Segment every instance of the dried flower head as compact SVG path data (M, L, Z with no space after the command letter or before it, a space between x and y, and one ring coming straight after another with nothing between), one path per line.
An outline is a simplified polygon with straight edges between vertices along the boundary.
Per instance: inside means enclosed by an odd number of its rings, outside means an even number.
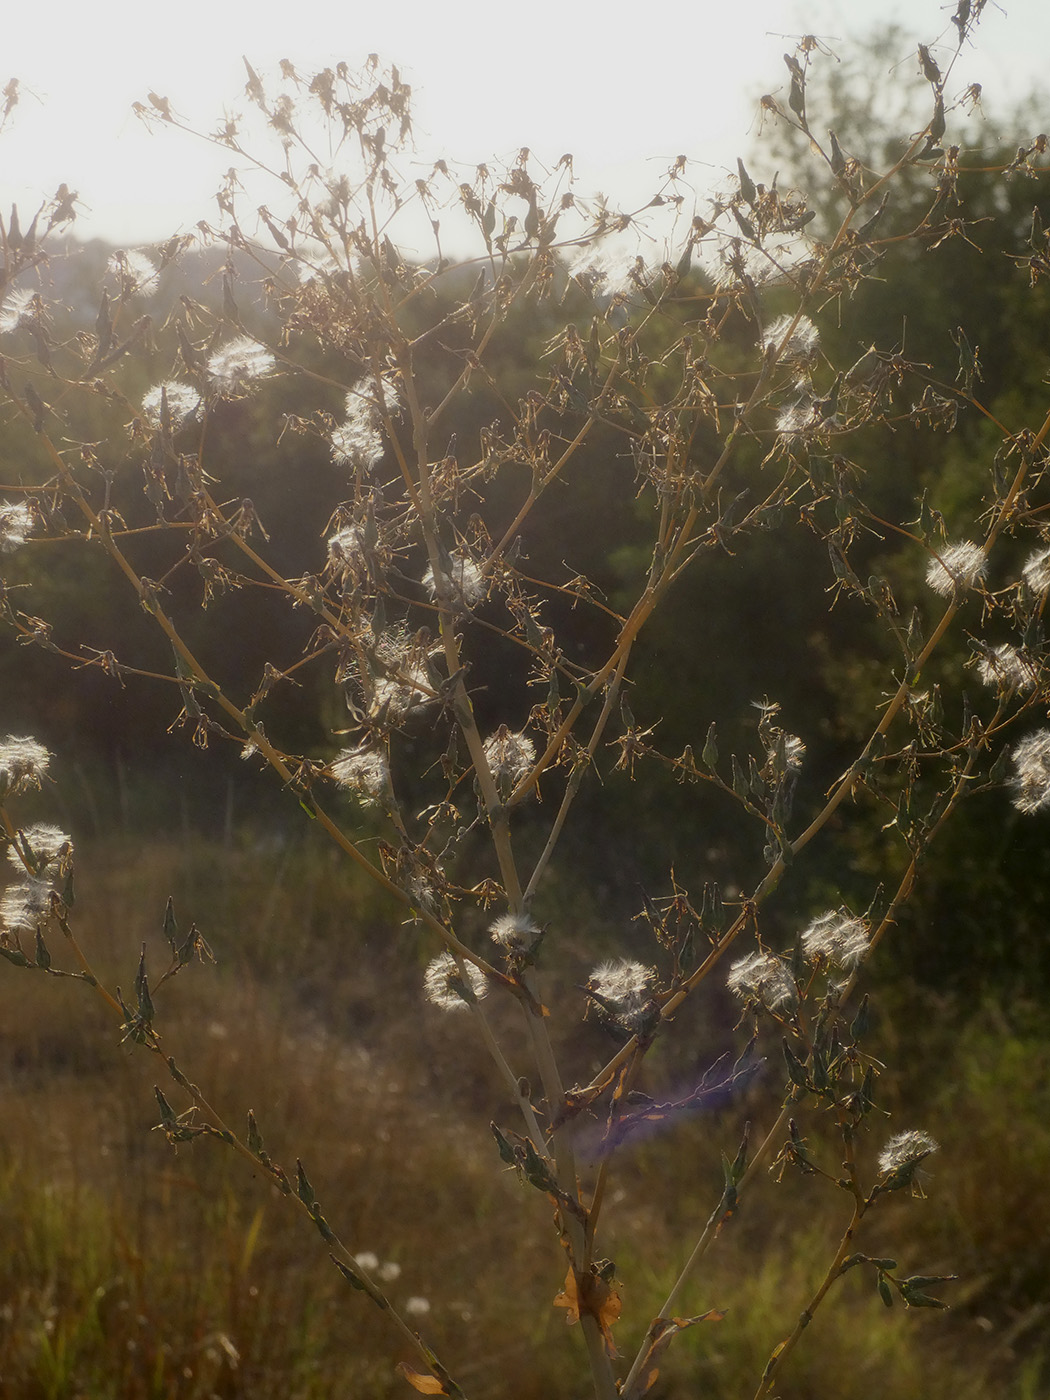
M364 567L364 538L362 529L354 524L343 528L328 538L327 542L328 562L329 566L337 577L355 576L362 572Z
M16 502L0 501L0 554L12 552L24 544L27 536L32 532L35 524L33 512L25 502Z
M1050 806L1050 729L1043 729L1027 736L1017 744L1011 756L1014 768L1010 783L1013 804L1021 813L1032 814Z
M148 391L142 401L143 414L150 426L158 429L162 423L162 400L166 402L171 428L176 429L199 416L201 409L201 400L197 390L190 385L173 380L169 380L157 385Z
M452 596L469 608L482 600L487 592L487 584L484 575L472 559L462 555L452 555L450 562L451 566L449 572L442 577ZM422 581L431 599L437 599L440 595L432 566L428 566Z
M343 749L333 760L330 766L332 776L341 786L350 788L366 801L375 802L388 792L390 785L389 766L385 755L380 749L364 747Z
M485 977L474 964L464 962L466 980L455 958L447 951L436 956L427 967L424 977L424 993L429 1001L444 1010L458 1010L485 996L488 989Z
M926 582L933 591L942 596L949 597L972 588L982 581L987 568L987 560L981 547L970 541L963 541L948 546L941 552L940 557L931 559L926 572Z
M1037 680L1036 666L1028 655L1010 644L1003 644L987 652L978 665L978 673L985 684L1004 690L1024 691L1032 688Z
M37 822L21 830L21 842L32 867L30 874L41 877L55 878L67 868L73 854L72 838L55 825ZM13 845L8 848L8 860L22 872L26 866L19 851Z
M810 961L821 960L843 969L854 969L863 959L867 951L870 939L869 930L864 921L838 910L827 912L812 922L802 934L801 941L804 956Z
M333 459L337 464L371 469L379 462L385 450L384 419L393 416L400 409L400 397L395 381L388 376L366 376L359 380L346 394L346 420L332 431L329 440Z
M594 240L584 244L569 266L568 271L593 297L623 299L637 287L637 280L644 274L644 266L638 255L636 244L631 240L611 241L607 238Z
M768 1009L774 1011L784 1007L793 1007L798 1002L798 989L787 968L780 959L771 953L757 951L732 964L727 979L727 984L731 992L745 1000L758 1001Z
M39 789L46 774L51 755L43 745L30 738L9 736L0 742L0 798L26 791L31 788Z
M806 750L806 744L797 736L784 733L783 737L784 751L784 761L789 772L796 773L801 770L803 760ZM770 748L767 752L767 760L772 763L776 759L777 748Z
M498 917L490 926L489 932L492 938L508 955L519 956L529 953L535 946L541 932L538 925L525 913L508 913Z
M36 319L39 306L36 292L31 288L13 288L0 305L0 332L9 332Z
M536 759L535 745L527 734L511 732L506 725L501 725L497 731L484 742L484 752L491 772L501 788L511 788L529 772Z
M634 960L624 958L605 962L596 967L588 979L587 990L599 999L599 1004L618 1016L639 1011L648 1003L657 980L657 969Z
M819 347L820 339L818 330L808 317L802 316L782 315L768 326L762 337L763 351L768 354L778 349L780 361L792 363L805 363L814 358Z
M1025 583L1032 592L1040 597L1050 592L1050 548L1045 548L1036 549L1029 557L1024 566L1022 575Z
M921 1130L909 1130L896 1135L886 1143L877 1160L880 1177L879 1190L888 1191L900 1189L911 1184L918 1168L925 1159L938 1150L938 1144L929 1134Z
M785 404L780 410L777 417L776 430L780 437L788 439L802 436L815 430L822 422L821 416L817 408L816 402L810 394L804 394L789 404Z
M118 250L110 257L108 268L120 281L122 295L140 294L148 295L156 291L159 277L158 269L150 258L140 250Z
M253 382L272 373L276 365L275 357L265 346L248 336L239 336L229 341L213 353L207 361L207 372L212 385L219 394L229 396L246 391Z
M45 922L50 912L53 887L52 881L46 878L28 877L22 881L7 888L0 899L0 928L11 932L26 931L33 932Z

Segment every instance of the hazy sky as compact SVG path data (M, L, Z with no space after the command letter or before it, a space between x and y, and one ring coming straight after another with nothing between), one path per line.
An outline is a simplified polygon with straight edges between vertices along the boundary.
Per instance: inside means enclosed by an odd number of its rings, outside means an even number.
M13 76L23 84L21 101L0 138L0 208L33 209L63 181L79 191L83 206L78 233L128 244L159 239L215 213L213 194L229 159L168 130L150 135L130 111L152 89L206 128L243 104L243 54L262 72L286 57L307 73L344 58L353 68L371 51L399 65L414 88L418 144L425 155L445 154L465 163L511 155L524 144L551 162L571 150L584 188L620 193L632 169L665 167L678 154L724 166L749 149L758 96L769 90L787 95L782 54L802 31L816 32L840 52L875 25L897 18L915 40L943 43L942 63L954 49L953 0L535 0L503 7L491 0L389 0L362 6L347 0L312 0L305 6L264 0L52 0L44 7L16 6L6 15L0 54L0 88ZM981 80L991 109L1000 112L1040 81L1050 49L1050 0L988 0L977 47L964 54L953 76L952 91ZM914 41L902 46L901 59L915 69Z

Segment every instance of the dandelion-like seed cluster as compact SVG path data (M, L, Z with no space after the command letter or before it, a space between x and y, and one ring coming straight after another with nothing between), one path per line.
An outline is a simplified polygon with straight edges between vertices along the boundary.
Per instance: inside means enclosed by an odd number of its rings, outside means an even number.
M8 849L8 860L20 873L21 879L7 888L0 899L0 928L7 932L35 932L46 920L51 910L52 896L58 892L58 885L72 869L73 843L69 835L53 825L40 823L23 828L18 846L12 844Z
M789 439L802 436L816 428L822 421L816 407L816 402L810 395L806 394L781 408L777 416L776 431L781 438Z
M385 450L383 431L384 415L390 417L400 410L400 397L396 384L389 376L371 377L366 376L358 381L347 393L345 403L346 419L330 433L329 441L333 461L340 465L370 469L379 462Z
M784 760L787 770L792 773L796 773L801 770L804 756L806 751L806 745L797 735L783 734ZM770 748L767 752L767 760L771 762L776 758L777 748Z
M633 244L622 242L618 244L595 240L584 245L569 266L568 271L594 297L625 298L636 286L635 278L642 274L641 261Z
M940 557L931 559L926 572L926 584L936 593L946 598L973 588L983 580L987 567L987 559L981 548L971 541L963 541L948 546L941 552Z
M525 913L508 913L498 917L490 926L489 931L494 942L509 956L521 956L530 952L535 946L540 934L539 926Z
M796 1005L798 1000L798 991L794 980L782 961L772 953L757 951L732 964L727 979L727 985L732 992L746 1001L758 1001L771 1011Z
M780 349L780 360L790 363L805 363L814 358L819 347L820 337L816 326L805 316L799 316L796 323L793 315L782 315L768 326L762 337L763 351L768 354L774 349Z
M1050 730L1044 728L1029 735L1018 743L1011 755L1014 769L1010 782L1013 804L1021 813L1030 814L1043 810L1050 805Z
M35 788L39 790L46 775L51 755L43 745L28 737L17 737L8 735L0 744L0 799Z
M837 967L848 970L855 968L863 959L869 946L869 930L864 921L841 911L828 911L810 924L801 936L803 954L810 962L820 959Z
M929 1156L938 1150L938 1144L929 1134L921 1130L909 1130L897 1134L887 1142L878 1157L878 1170L882 1176L889 1176L918 1165Z
M274 355L259 342L248 336L239 336L228 342L213 353L207 361L207 373L213 387L220 395L231 396L246 391L254 381L265 377L274 371L276 364Z
M21 325L27 324L35 319L36 306L35 301L37 294L32 288L17 288L9 292L0 305L0 333L12 332Z
M536 760L535 744L527 734L511 732L505 724L484 742L484 752L489 768L497 782L503 787L512 787L527 775Z
M345 578L357 575L364 567L364 540L362 531L358 526L351 525L343 528L328 538L327 542L328 564L337 578Z
M162 424L162 400L166 400L170 424L175 430L200 415L201 400L197 390L190 385L174 380L168 380L150 389L142 399L142 410L147 422L154 428L160 428Z
M442 577L453 596L469 608L481 601L487 593L487 584L484 576L474 561L464 555L453 555L449 572ZM423 577L422 582L432 600L439 598L439 591L433 568L428 566Z
M1050 548L1042 548L1035 551L1030 555L1023 568L1022 575L1025 583L1034 594L1041 597L1050 592Z
M385 755L380 749L365 747L343 749L333 760L330 766L331 775L337 783L354 791L366 801L376 802L389 790L390 784L389 766Z
M485 977L474 964L463 962L467 980L452 954L444 951L429 963L424 975L424 993L428 1000L443 1010L461 1010L473 1000L479 1000L486 995L488 989Z
M596 967L588 979L587 988L596 998L601 1009L621 1022L629 1022L648 1006L658 975L656 969L631 959L624 958L605 962Z
M124 294L136 293L142 295L149 295L156 291L159 278L158 269L150 258L140 250L116 251L109 260L109 270L120 279Z
M985 684L1005 690L1025 691L1032 688L1038 679L1035 665L1027 655L1010 644L1001 644L983 657L978 666L978 673Z
M33 513L29 506L23 502L0 501L0 554L12 552L24 544L27 537L33 530L35 523Z

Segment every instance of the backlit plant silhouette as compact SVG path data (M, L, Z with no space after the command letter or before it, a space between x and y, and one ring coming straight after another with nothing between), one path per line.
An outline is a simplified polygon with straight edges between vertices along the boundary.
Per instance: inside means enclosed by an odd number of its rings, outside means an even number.
M771 1395L809 1321L846 1271L868 1269L884 1302L938 1308L937 1283L864 1253L863 1221L894 1192L917 1190L936 1140L923 1128L890 1132L876 1115L881 1068L864 1047L869 1003L857 987L918 879L926 852L959 806L1004 783L1023 813L1050 806L1050 737L1042 614L1050 584L1045 445L1050 423L999 423L981 401L978 352L959 334L959 374L949 384L890 344L835 364L821 337L891 250L966 237L966 150L951 141L975 94L952 95L951 66L983 7L962 0L942 51L918 50L928 118L884 171L863 167L809 109L808 78L822 48L809 37L787 58L787 92L762 99L764 115L809 139L816 183L832 188L838 226L817 236L808 196L744 166L715 198L698 197L684 157L671 166L647 207L629 213L577 196L570 156L548 172L524 149L509 169L418 166L411 144L410 91L396 70L335 68L304 78L289 63L267 83L248 67L247 112L203 137L231 152L217 219L154 250L115 253L90 326L73 327L49 298L49 257L76 210L66 187L31 219L4 224L1 316L4 422L25 432L26 461L0 493L0 547L11 570L1 603L11 637L124 685L169 687L172 728L201 749L230 744L276 779L358 868L388 893L430 948L421 997L473 1020L505 1088L492 1110L492 1159L548 1198L557 1226L551 1297L581 1332L599 1400L645 1395L679 1332L720 1321L719 1299L704 1297L703 1262L746 1194L793 1170L825 1177L842 1236L799 1321L778 1320L754 1395ZM659 728L632 713L632 666L641 636L679 577L781 531L789 549L801 528L823 541L828 604L859 599L883 632L888 660L867 736L827 793L795 800L821 733L792 733L775 698L755 698L752 753L727 753L707 715L683 752L661 752ZM304 1165L274 1162L247 1105L225 1105L164 1051L156 1026L158 991L207 945L167 911L168 965L158 973L144 950L130 997L102 986L76 936L70 834L19 818L20 794L45 782L51 755L31 735L0 741L0 807L11 870L0 913L0 952L13 967L85 979L110 1004L123 1038L156 1055L170 1081L156 1091L160 1125L174 1144L205 1136L242 1154L310 1217L339 1272L387 1315L404 1379L423 1394L465 1393L370 1264L341 1243L337 1211L323 1213ZM753 834L733 889L686 890L673 874L641 899L634 957L596 956L574 1006L609 1030L610 1057L597 1073L580 1073L547 1005L572 981L558 907L543 894L580 792L649 772L686 787L698 809L744 813ZM745 1087L766 1062L767 1104L724 1145L724 1181L656 1316L629 1316L603 1242L618 1147ZM313 552L290 569L273 561L278 530L228 478L229 422L257 422L331 460L327 522ZM958 535L923 493L898 520L878 514L876 460L891 463L895 430L951 431L964 415L983 415L995 432L979 512ZM80 650L35 605L33 588L58 550L104 555L167 642L169 674L113 645ZM846 822L895 853L896 887L872 883L864 907L814 907L788 940L771 933L781 877ZM622 597L611 598L568 566L538 577L530 567L544 510L576 473L604 470L627 498L592 520L609 553L630 544ZM299 619L297 650L271 657L248 691L223 674L238 639L208 660L192 639L200 606L216 618L239 589ZM740 1038L683 1093L666 1097L658 1056L684 1002L716 978L738 998ZM332 741L305 753L283 742L268 715L273 692L293 687L324 715ZM197 244L223 253L206 292L153 314L159 280ZM520 326L544 333L529 385L502 381L496 350ZM1035 285L1050 269L1050 243L1038 215L1016 257L1018 282ZM936 671L939 651L969 637L973 704ZM480 670L521 679L505 712L492 716L475 680ZM1023 143L1003 177L1041 177L1046 139ZM453 431L458 406L476 394L492 411L471 441ZM151 94L142 117L181 131L176 101ZM492 1017L498 999L520 1008L517 1035ZM868 572L876 541L900 577Z

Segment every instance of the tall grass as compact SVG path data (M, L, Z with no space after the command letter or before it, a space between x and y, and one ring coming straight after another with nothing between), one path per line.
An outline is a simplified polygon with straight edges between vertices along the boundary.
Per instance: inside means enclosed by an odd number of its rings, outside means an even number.
M262 881L251 841L220 858L208 843L133 845L118 837L90 851L78 904L85 940L100 968L122 963L128 937L156 938L167 892L215 911L206 933L218 960L172 988L164 1045L224 1103L253 1106L278 1157L309 1141L318 1196L352 1226L354 1248L374 1255L395 1297L427 1300L426 1322L478 1397L504 1397L509 1373L522 1400L570 1400L586 1382L569 1331L549 1306L562 1281L546 1247L550 1208L509 1174L493 1176L480 1128L492 1090L470 1028L418 1015L414 974L391 992L391 966L413 961L411 932L391 948L365 884L352 889L326 847L302 837ZM1 1394L52 1400L227 1396L303 1400L346 1394L368 1400L403 1394L380 1315L337 1276L321 1271L274 1187L207 1143L188 1144L175 1155L156 1131L151 1064L119 1041L82 986L37 981L9 1004L0 1034L5 1110L0 1156ZM935 1198L908 1221L910 1259L963 1272L961 1305L950 1319L886 1313L869 1280L851 1279L837 1308L814 1323L816 1338L780 1391L786 1399L924 1395L936 1400L1018 1400L1050 1393L1038 1387L1047 1212L1041 1185L1047 1156L1046 1065L1050 1042L991 1013L949 1035L947 1014L895 1049L925 1063L958 1041L968 1046L945 1093L946 1110L966 1103L935 1172ZM833 1240L834 1221L795 1234L784 1222L820 1215L820 1191L804 1177L741 1209L690 1308L726 1312L668 1358L658 1395L736 1397L817 1279ZM654 1312L682 1264L681 1220L701 1219L720 1174L718 1110L625 1153L615 1188L630 1205L609 1245L633 1280L638 1315ZM286 933L293 918L298 956L307 967L327 956L328 977L294 975ZM399 1033L383 1028L367 1008L382 986ZM456 1122L441 1108L447 1094L456 1094ZM517 1223L523 1208L536 1218L524 1233ZM885 1247L879 1234L864 1243L873 1254ZM912 1106L889 1099L896 1117Z

